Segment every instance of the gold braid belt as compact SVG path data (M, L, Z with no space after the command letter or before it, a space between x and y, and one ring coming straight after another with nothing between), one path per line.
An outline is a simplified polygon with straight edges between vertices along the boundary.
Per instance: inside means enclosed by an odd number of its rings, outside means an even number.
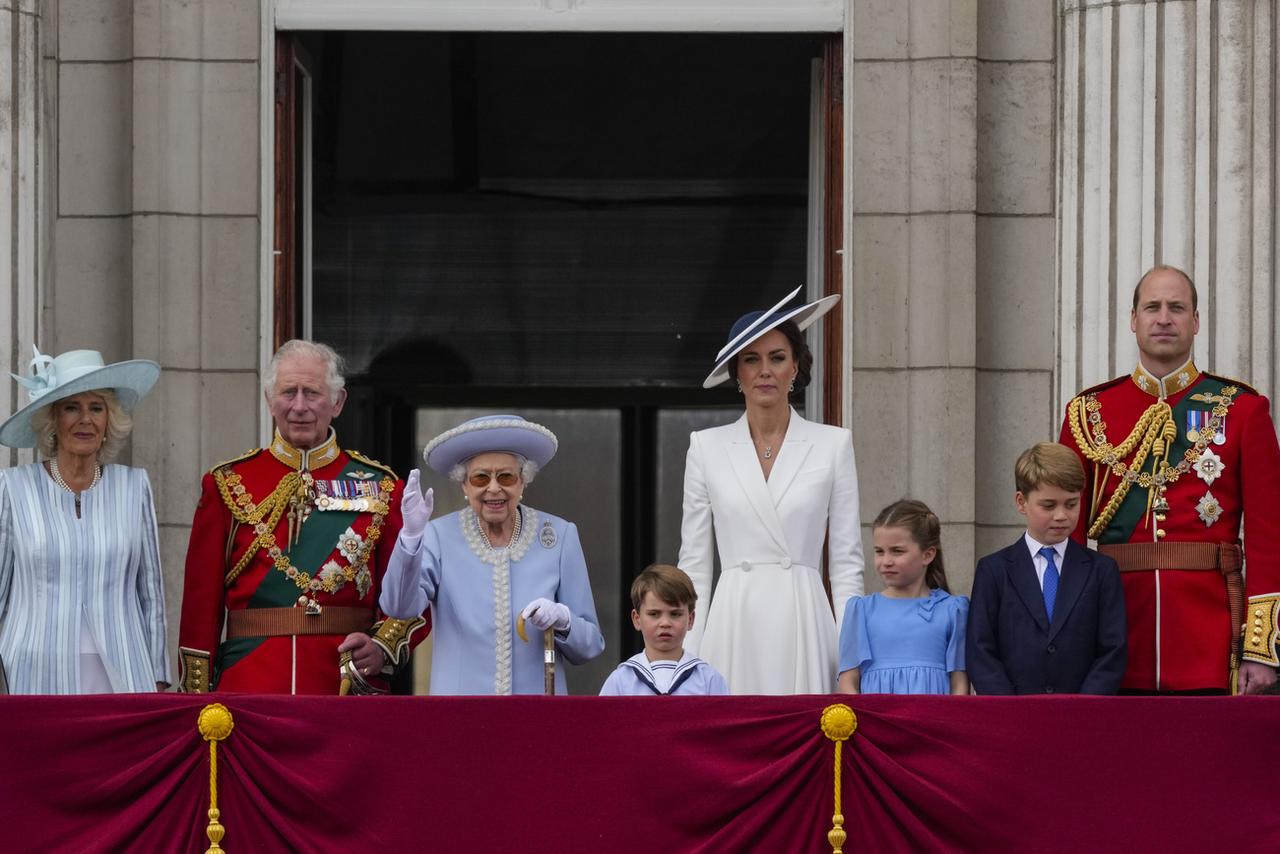
M1228 385L1217 395L1209 422L1196 441L1174 467L1168 463L1168 453L1178 429L1170 406L1163 398L1149 406L1141 416L1128 436L1118 445L1109 444L1106 437L1106 424L1102 419L1100 403L1094 393L1074 398L1069 405L1068 420L1073 437L1082 454L1095 464L1107 467L1120 481L1107 503L1094 517L1087 534L1095 540L1109 525L1134 483L1144 490L1174 482L1193 467L1216 434L1239 388ZM1143 471L1149 455L1154 455L1151 471Z

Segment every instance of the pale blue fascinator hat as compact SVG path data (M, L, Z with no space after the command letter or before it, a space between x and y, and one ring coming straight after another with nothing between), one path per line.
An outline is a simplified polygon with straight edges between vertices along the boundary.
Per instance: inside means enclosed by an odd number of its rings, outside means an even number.
M791 307L786 307L801 291L803 285L798 287L768 311L754 311L743 315L734 323L730 331L728 343L717 354L715 367L704 381L703 387L709 389L729 379L728 364L731 358L755 340L787 320L792 320L801 332L817 321L839 302L840 295L830 295L809 303Z
M161 372L159 364L149 360L135 360L106 364L100 352L93 350L72 350L53 357L42 354L35 348L35 357L30 364L31 375L27 376L11 375L28 392L29 402L0 425L0 444L16 448L32 448L39 443L32 426L32 416L39 408L81 393L103 389L112 389L124 411L130 412L155 384Z
M433 438L424 448L423 457L428 467L439 473L447 476L456 465L483 453L508 453L517 454L536 463L541 469L553 458L558 448L558 440L551 430L517 415L501 414L471 419Z

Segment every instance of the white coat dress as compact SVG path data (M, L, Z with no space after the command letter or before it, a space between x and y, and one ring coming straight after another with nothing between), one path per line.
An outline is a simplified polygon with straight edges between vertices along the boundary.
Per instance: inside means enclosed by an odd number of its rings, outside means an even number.
M723 674L733 694L790 694L829 693L836 690L838 615L843 615L847 599L864 591L857 477L851 434L845 429L806 421L794 411L767 482L744 416L732 424L691 433L686 465L679 566L691 576L698 596L698 618L684 645ZM829 576L834 609L825 592L821 572L824 541L829 545ZM713 533L721 564L721 574L713 596Z

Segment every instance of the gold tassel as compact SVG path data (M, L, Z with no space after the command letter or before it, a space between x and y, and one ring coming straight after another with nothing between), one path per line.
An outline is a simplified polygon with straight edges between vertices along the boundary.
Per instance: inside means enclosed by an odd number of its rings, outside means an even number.
M847 834L843 827L844 821L841 790L842 772L842 744L857 730L857 718L852 709L844 704L831 704L824 709L821 716L821 728L825 736L834 742L834 803L833 826L826 836L834 854L842 854L844 844L847 838Z
M224 826L219 822L220 812L217 806L217 742L224 740L230 735L234 725L232 715L226 707L219 703L212 703L203 707L198 717L198 729L204 740L209 743L210 777L209 787L210 795L209 822L206 833L210 841L210 847L206 850L206 854L215 854L223 851L220 844L225 832Z

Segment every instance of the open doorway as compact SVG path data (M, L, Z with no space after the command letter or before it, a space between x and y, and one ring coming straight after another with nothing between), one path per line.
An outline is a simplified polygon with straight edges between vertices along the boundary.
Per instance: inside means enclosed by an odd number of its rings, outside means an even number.
M767 306L802 282L816 295L832 291L830 212L813 188L822 184L824 137L821 60L839 40L819 35L360 33L328 32L281 36L287 64L309 84L283 83L297 134L288 149L304 161L276 165L295 177L291 199L311 198L282 221L307 230L289 243L295 254L308 246L306 260L279 265L296 276L277 284L298 316L276 328L309 329L349 359L351 398L339 426L344 443L380 457L402 472L417 465L423 427L444 411L556 412L567 435L588 436L611 471L585 470L567 453L538 478L536 506L580 523L607 646L603 659L572 681L575 692L592 693L615 664L638 648L627 616L629 580L648 563L676 561L684 454L688 431L738 418L740 406L732 387L705 392L700 385L734 318L749 308ZM822 418L821 388L808 413Z

